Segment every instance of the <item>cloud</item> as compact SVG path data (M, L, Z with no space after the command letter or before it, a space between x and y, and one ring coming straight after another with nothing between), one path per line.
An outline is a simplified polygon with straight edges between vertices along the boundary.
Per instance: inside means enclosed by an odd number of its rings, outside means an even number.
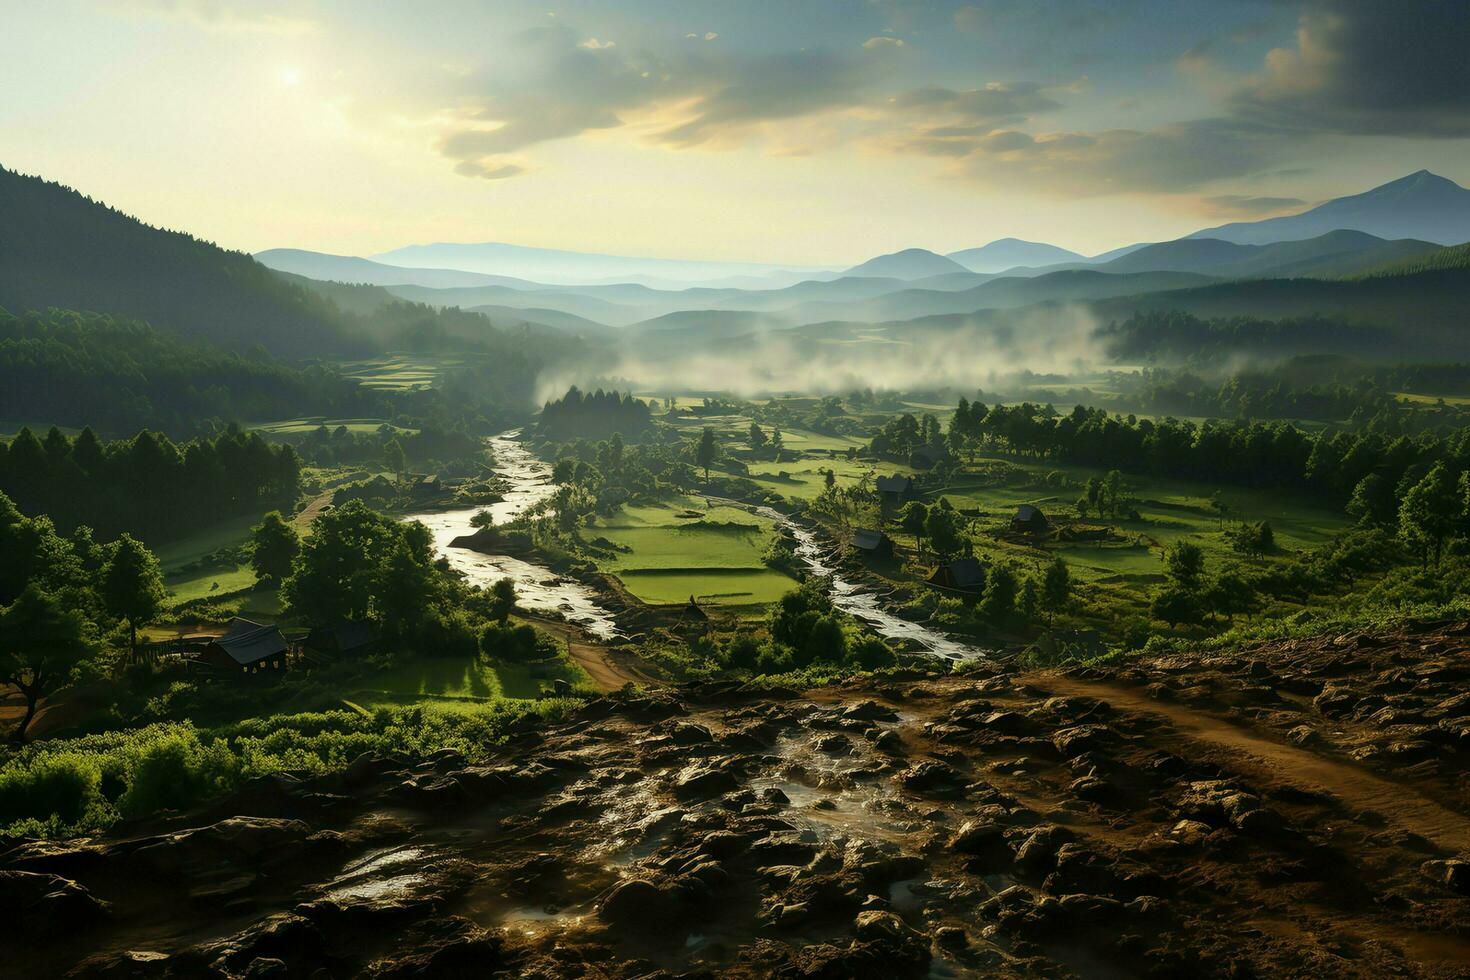
M638 108L673 91L671 86L655 64L621 54L610 43L579 41L575 32L559 23L530 29L519 36L507 57L463 80L450 114L453 121L439 140L438 150L455 163L457 172L472 176L510 177L525 171L520 165L500 157L544 142L576 136L587 131L621 126L621 113Z
M1299 212L1308 206L1308 201L1294 197L1249 196L1245 195L1225 194L1205 197L1201 202L1210 214L1221 217L1254 218Z
M580 42L576 47L587 50L604 50L616 47L616 42L610 40L606 41L601 41L595 37L591 37Z
M685 35L686 39L697 40L702 39L706 41L712 41L718 39L720 35L716 32L710 31L701 35L695 32L690 32Z
M271 11L271 3L241 3L228 0L117 0L112 8L125 16L154 17L182 21L202 30L217 33L258 33L282 35L298 35L316 30L313 22L290 13Z
M1309 0L1299 20L1294 46L1270 50L1261 71L1248 79L1229 99L1234 114L1258 124L1290 130L1350 134L1456 138L1470 135L1470 3L1459 0Z
M1036 134L1002 128L962 141L960 147L949 147L943 155L957 157L961 174L995 186L1017 186L1071 197L1140 192L1177 193L1192 191L1212 181L1255 174L1272 164L1273 146L1248 129L1242 129L1229 120L1213 119L1165 125L1149 130L1119 129L1091 132L1056 132Z
M763 122L795 118L861 103L861 89L873 78L872 66L867 59L849 59L822 49L807 49L762 56L754 59L709 66L691 110L692 118L655 135L654 141L668 146L693 147Z
M901 94L890 100L890 106L901 112L912 110L933 113L944 113L975 122L987 122L995 125L1014 122L1061 108L1061 104L1047 94L1048 88L1034 82L1024 81L1006 84L993 81L982 88L961 91L935 86L927 86Z
M904 47L905 43L902 39L886 36L875 36L869 38L863 43L862 47L867 50L873 50L887 46L892 47Z

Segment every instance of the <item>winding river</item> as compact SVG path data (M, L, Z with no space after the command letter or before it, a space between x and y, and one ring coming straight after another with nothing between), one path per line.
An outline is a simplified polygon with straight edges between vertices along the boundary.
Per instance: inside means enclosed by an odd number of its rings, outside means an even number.
M495 581L508 576L516 582L519 604L530 611L557 612L597 637L608 641L621 635L613 615L600 605L596 591L577 581L561 577L546 567L511 556L486 554L448 545L454 538L474 532L470 519L482 509L490 509L498 527L555 493L550 465L530 452L517 438L520 430L513 430L488 439L495 473L509 484L502 502L488 505L406 515L403 520L419 520L431 530L437 550L473 584L487 587ZM937 631L899 617L884 609L880 596L871 589L844 579L836 570L833 556L814 532L770 507L739 504L789 530L797 542L793 552L809 574L829 578L833 603L839 609L871 627L880 637L915 643L934 654L951 660L970 660L988 657L991 652L959 641Z
M512 430L487 440L494 459L493 471L508 483L502 502L468 508L410 514L402 519L422 521L432 532L436 549L457 570L463 572L471 584L487 587L497 580L508 577L515 581L519 606L534 612L557 612L592 635L608 641L621 635L613 615L599 604L597 592L580 582L561 577L547 567L506 555L489 555L464 548L448 547L453 539L476 531L470 522L476 512L490 510L498 527L554 493L550 466L516 440L520 430Z

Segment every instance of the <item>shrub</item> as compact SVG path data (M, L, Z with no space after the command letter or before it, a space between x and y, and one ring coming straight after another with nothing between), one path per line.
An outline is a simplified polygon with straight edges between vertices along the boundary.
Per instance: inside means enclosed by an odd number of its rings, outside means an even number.
M0 771L0 826L31 818L45 822L54 818L68 825L80 821L91 806L101 801L102 773L95 759L76 753L58 753L38 757L29 764Z
M488 659L517 663L523 663L540 657L541 651L538 634L534 627L524 624L502 626L493 623L485 627L480 636L479 649L482 655Z
M128 761L126 776L127 788L117 803L124 816L142 816L162 809L184 809L231 787L239 778L239 760L222 740L217 740L207 747L201 745L196 734L191 731L170 733L151 740L139 748Z

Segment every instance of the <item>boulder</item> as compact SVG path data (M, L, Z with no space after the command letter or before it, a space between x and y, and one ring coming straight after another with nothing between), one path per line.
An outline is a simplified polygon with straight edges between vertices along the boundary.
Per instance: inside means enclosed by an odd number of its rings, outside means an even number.
M44 939L56 936L73 936L90 926L104 914L104 905L84 887L75 882L52 874L20 871L0 871L0 918L17 937L29 940Z

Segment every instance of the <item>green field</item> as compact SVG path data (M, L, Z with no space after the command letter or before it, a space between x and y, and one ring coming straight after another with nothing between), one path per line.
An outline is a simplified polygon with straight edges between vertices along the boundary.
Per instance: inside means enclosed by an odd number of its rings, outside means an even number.
M650 604L685 603L692 594L702 602L733 606L749 606L772 602L795 585L792 579L763 565L762 556L774 536L774 523L739 508L723 506L707 507L698 498L680 497L658 505L628 506L612 517L601 518L585 532L590 539L606 538L619 552L599 562L604 569L617 576L634 596Z
M777 463L768 461L750 462L750 478L762 485L790 499L811 500L825 489L825 470L833 470L838 486L849 486L858 482L866 475L883 476L900 473L909 474L911 469L891 464L876 464L871 461L850 461L840 456L832 459L820 458ZM786 478L780 476L784 471Z
M388 424L387 420L364 418L354 419L346 418L342 419L319 417L302 417L272 422L250 423L248 427L269 435L298 435L308 433L322 426L332 431L343 426L348 432L361 433L376 433L383 425ZM413 432L418 430L390 425L388 427L397 432Z
M1088 525L1114 525L1120 540L1107 543L1075 542L1047 542L1046 552L1064 557L1080 580L1150 579L1162 573L1161 552L1173 541L1188 538L1202 546L1212 567L1220 562L1242 560L1230 548L1220 532L1220 519L1209 509L1209 496L1216 488L1206 484L1150 477L1127 476L1139 520L1088 519ZM1075 517L1074 502L1082 492L1078 486L1060 489L1043 485L1040 477L1059 471L1079 485L1098 472L1080 467L991 460L1016 467L1016 477L999 486L977 486L976 477L958 474L951 485L937 492L958 508L981 510L976 526L981 535L1004 527L1017 505L1030 502L1052 517ZM1351 524L1348 516L1278 492L1226 487L1220 488L1231 520L1269 521L1279 550L1292 551L1320 546ZM990 556L1045 556L1034 547L1003 542L989 542L980 549Z
M343 372L346 376L356 378L366 387L388 390L406 390L423 387L431 387L439 378L445 368L459 366L464 363L463 358L399 353L377 358L343 363Z
M490 665L478 660L450 658L429 658L387 668L374 674L362 685L346 695L344 699L369 710L381 706L400 706L423 702L452 707L459 705L470 706L504 698L533 699L550 687L553 680L562 679L576 687L591 690L595 685L580 667L564 658L546 666L511 664Z

